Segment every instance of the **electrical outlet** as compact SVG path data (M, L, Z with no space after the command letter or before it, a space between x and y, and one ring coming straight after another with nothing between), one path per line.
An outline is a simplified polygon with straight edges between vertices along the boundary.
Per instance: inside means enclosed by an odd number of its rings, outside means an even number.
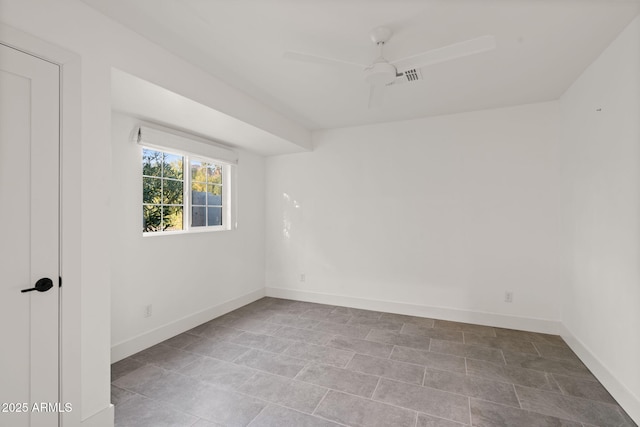
M145 318L151 317L152 315L152 305L150 304L145 306L144 315Z
M514 295L512 291L505 291L504 301L508 303L512 303Z
M303 272L301 275L300 273L300 282L305 282L306 280L306 276Z

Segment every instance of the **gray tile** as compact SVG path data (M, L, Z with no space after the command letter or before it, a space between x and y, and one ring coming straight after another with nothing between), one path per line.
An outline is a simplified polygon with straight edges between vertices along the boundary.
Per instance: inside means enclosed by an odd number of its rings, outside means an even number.
M152 365L148 365L121 378L113 384L117 386L151 398L157 399L169 402L194 394L200 386L200 381L185 376L172 371L165 370ZM188 412L183 407L181 410Z
M378 377L326 365L310 365L300 372L296 379L329 388L364 397L371 397L372 394L378 382Z
M353 351L349 351L323 346L319 346L302 342L294 342L283 354L320 363L341 367L345 367L347 363L351 360L354 355Z
M168 407L174 408L207 420L233 426L244 426L261 411L265 404L259 400L227 390L223 390L198 380L178 374L172 371L164 371L163 375L154 377L131 387L132 391L139 393L162 402Z
M435 320L434 328L438 328L449 329L466 332L471 332L477 335L490 336L496 337L496 330L492 327L466 323L450 321L440 320Z
M185 350L205 356L213 357L217 359L228 361L232 361L241 355L249 351L249 348L228 342L217 340L203 339L203 340L190 344L185 347Z
M351 315L341 314L334 314L332 308L326 308L315 308L309 309L300 314L301 318L313 319L323 321L345 324L351 319Z
M239 317L229 313L199 325L185 332L185 334L188 334L201 337L204 331L208 329L214 328L219 326L223 326L230 321Z
M580 360L576 354L567 346L561 345L562 346L548 344L544 343L534 343L534 345L538 351L541 356L547 358L553 358L573 360Z
M511 338L515 340L534 342L546 343L556 345L567 345L564 341L560 336L540 333L499 328L494 328L496 332L496 337L502 337Z
M302 318L295 314L281 313L277 313L270 316L266 321L280 325L291 326L302 329L306 329L311 328L319 323L321 321L314 319Z
M136 395L119 405L115 406L115 425L119 427L189 427L193 425L199 419L195 417L168 407L159 402L139 395Z
M416 416L415 412L378 402L334 391L330 391L322 401L315 412L315 414L327 419L351 426L372 427L385 427L389 426L400 427L414 427Z
M576 397L580 397L612 404L618 404L615 400L603 386L599 382L595 381L560 375L556 374L552 374L555 381L563 394Z
M115 381L111 384L123 389L132 390L147 382L163 377L168 371L157 366L153 365L144 365L139 368L128 373L115 380Z
M123 376L145 365L144 363L134 359L128 357L112 364L111 367L111 381L114 381Z
M381 312L347 307L336 307L333 311L334 314L349 315L347 316L355 317L363 319L371 319L375 320L380 318L382 314Z
M449 329L438 329L431 327L426 327L407 323L402 327L401 332L403 334L413 335L442 340L453 341L461 343L463 342L463 333L460 331Z
M394 323L400 323L413 324L418 326L427 327L434 327L434 319L422 317L406 315L391 313L383 313L380 318L381 320L390 321Z
M399 332L403 326L402 322L386 319L370 319L366 318L352 317L347 324L352 325L368 328L376 329Z
M471 410L473 426L484 427L510 427L514 426L531 427L581 427L581 424L575 422L524 410L475 399L471 399Z
M255 398L230 391L218 389L213 386L205 384L201 384L194 394L183 396L168 403L172 404L185 409L185 411L194 414L203 419L228 426L246 426L264 409L266 403Z
M203 338L190 334L186 333L182 333L166 340L161 343L163 345L182 349L188 345L198 341Z
M380 376L401 381L420 385L422 384L425 368L422 366L385 359L378 358L364 355L356 354L347 366L347 369L368 374Z
M462 396L426 387L418 386L386 379L382 378L372 399L379 401L414 410L439 417L458 422L468 424L470 423L469 405L469 398Z
M294 341L278 337L277 337L249 332L244 332L244 333L234 338L230 339L230 342L248 347L254 348L276 353L281 353L287 349Z
M461 373L465 373L466 371L464 358L450 355L418 350L409 348L395 346L389 359L405 362L417 364L432 368Z
M222 340L231 338L239 335L243 332L237 329L222 325L215 324L211 324L201 329L195 328L187 332L190 334L199 336L210 339L215 339Z
M238 391L258 398L266 401L286 406L302 412L312 413L327 392L327 389L311 384L274 375L258 372L241 386Z
M292 378L295 377L306 364L303 360L280 354L269 353L254 349L252 349L235 360L235 363L241 365L279 375Z
M269 405L251 422L250 427L339 427L337 424L317 417L279 406L273 405Z
M284 338L311 343L311 344L322 345L326 344L332 337L332 334L326 333L324 332L306 329L300 329L292 327L286 327L286 326L276 331L274 335Z
M200 419L199 421L195 423L192 427L224 427L222 424L214 423L206 420Z
M230 322L227 326L244 331L252 332L262 334L272 334L280 328L281 326L274 323L270 323L263 320L248 319L242 318L237 320ZM265 316L267 318L271 316Z
M119 405L123 403L130 398L136 395L136 394L127 390L118 387L111 384L111 396L110 400L113 405Z
M233 389L237 388L254 375L255 371L248 368L231 363L211 358L205 357L179 370L180 373L217 386L217 387L227 389Z
M448 354L469 358L488 361L500 364L504 364L504 359L501 350L487 347L478 346L467 344L455 343L447 341L437 340L432 340L430 349L432 352Z
M368 335L366 339L372 341L406 347L416 348L418 349L429 350L430 342L430 338L418 336L401 334L397 332L387 331L388 330L373 329Z
M323 321L314 326L313 329L316 330L338 335L340 335L355 338L365 338L372 329L363 327L327 322Z
M439 370L427 369L424 378L424 386L472 397L516 407L520 406L512 385L502 382L476 377Z
M618 410L617 406L609 404L575 397L565 396L559 394L536 390L520 386L515 386L522 408L543 414L571 420L575 421L588 423L605 427L622 425L624 419Z
M452 421L420 413L418 416L416 427L461 427L465 425Z
M201 357L197 355L177 348L167 346L162 344L154 345L154 346L133 355L131 358L144 363L156 365L162 368L176 370L196 361Z
M581 378L595 380L595 378L585 366L581 362L568 360L556 359L549 359L533 355L515 352L503 351L507 364L524 368L542 371L557 374L580 377Z
M525 386L542 390L553 391L559 392L560 390L550 374L541 371L531 370L509 365L491 363L486 361L471 359L467 359L467 374Z
M389 357L394 346L390 344L384 344L371 341L352 338L341 336L336 336L329 341L326 345L328 346L346 350L350 350L360 354L364 354L376 357L387 358Z
M464 335L464 343L473 345L489 347L498 349L538 355L538 352L531 342L522 341L508 337L492 337L473 334L465 332Z

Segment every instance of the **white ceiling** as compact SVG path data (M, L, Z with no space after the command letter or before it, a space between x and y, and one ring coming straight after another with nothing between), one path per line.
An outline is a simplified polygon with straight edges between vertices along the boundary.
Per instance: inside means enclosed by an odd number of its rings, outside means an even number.
M198 135L232 147L242 148L266 156L281 154L287 154L305 151L305 149L282 138L190 99L132 75L112 68L111 79L111 106L114 111L126 114L146 122L169 126L184 132Z
M552 100L558 98L640 10L640 1L634 0L82 0L112 18L311 129L328 128L404 119ZM290 50L341 58L360 63L370 63L378 55L369 38L370 29L382 25L389 26L395 34L385 48L385 57L392 60L482 35L495 35L497 50L422 68L424 81L387 88L383 107L371 109L367 106L369 90L358 69L292 61L283 58L283 52Z

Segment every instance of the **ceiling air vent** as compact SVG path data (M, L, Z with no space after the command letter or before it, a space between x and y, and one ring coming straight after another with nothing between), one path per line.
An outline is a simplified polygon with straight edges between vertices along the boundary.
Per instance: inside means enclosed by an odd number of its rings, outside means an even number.
M410 69L403 72L403 75L406 81L407 82L411 82L415 81L422 80L422 76L419 70L420 69L415 68L414 69Z

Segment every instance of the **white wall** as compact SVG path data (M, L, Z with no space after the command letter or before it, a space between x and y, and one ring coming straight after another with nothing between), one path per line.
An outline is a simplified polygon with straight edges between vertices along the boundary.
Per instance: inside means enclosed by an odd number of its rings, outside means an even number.
M264 158L244 151L239 151L240 156L237 168L238 206L238 229L222 232L198 233L143 237L141 220L142 192L141 163L141 147L131 141L131 132L139 120L113 112L111 134L112 142L113 172L110 227L111 231L111 296L113 360L117 360L210 319L213 315L203 319L193 315L208 310L251 293L262 295L264 286ZM153 304L153 315L148 318L142 317L146 304Z
M67 215L63 220L63 253L62 266L65 283L63 313L63 396L73 397L74 413L62 415L65 427L82 423L86 425L107 426L113 423L110 401L110 285L110 231L109 191L111 183L111 109L110 88L112 67L134 75L256 126L302 147L310 146L310 136L307 130L237 90L105 17L78 0L0 0L0 22L65 49L79 58L72 68L67 68L65 87L74 86L72 108L62 107L72 114L65 118L64 134L79 139L72 144L63 144L63 148L80 149L79 153L62 153L67 161L63 171L63 210ZM20 39L16 46L29 50ZM63 103L68 102L65 89ZM59 57L52 54L54 62Z
M566 196L568 207L566 223L569 231L569 281L563 301L563 322L575 341L581 357L592 361L591 368L636 421L640 421L640 163L640 18L637 17L583 74L562 97L560 102L564 127L564 156L568 184Z
M559 172L557 160L558 106L555 102L319 132L314 134L315 152L274 157L267 160L267 293L386 309L418 312L427 315L538 329L551 329L561 317L558 290L564 284L559 207ZM514 291L514 303L503 302L505 290ZM301 273L307 274L304 284L298 279ZM517 317L542 321L520 322ZM401 303L391 306L378 301Z

